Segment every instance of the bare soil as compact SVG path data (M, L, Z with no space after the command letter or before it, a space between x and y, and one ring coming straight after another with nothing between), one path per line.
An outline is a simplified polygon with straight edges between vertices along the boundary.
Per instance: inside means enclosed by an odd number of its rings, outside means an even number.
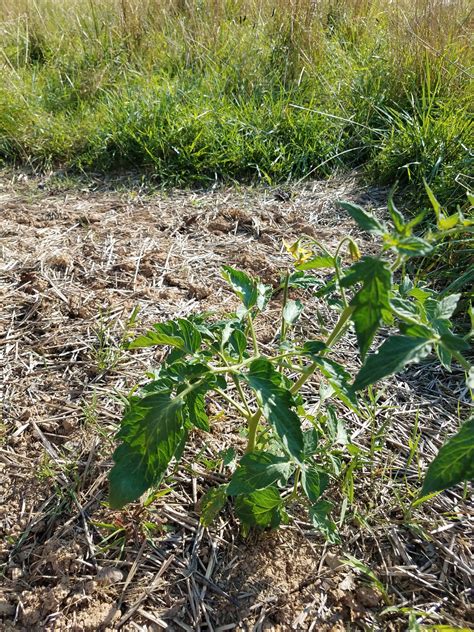
M429 361L380 386L372 421L358 419L351 411L339 409L355 444L373 453L356 469L352 487L329 489L343 544L330 546L306 521L305 513L296 504L292 523L280 530L242 537L230 506L209 530L199 524L199 499L208 488L225 477L219 456L226 448L243 446L238 422L219 401L208 404L213 421L211 434L196 433L180 467L168 477L158 498L147 508L137 504L117 513L107 507L107 478L124 396L162 356L160 351L123 352L125 336L159 321L207 310L215 316L233 310L235 301L218 273L221 264L231 264L275 284L288 261L281 242L308 234L332 246L345 234L357 235L365 250L375 248L336 207L337 199L356 199L383 214L384 192L366 190L354 180L310 183L287 194L267 189L221 189L192 192L153 192L138 179L92 180L74 184L4 172L0 177L0 364L2 371L0 445L1 549L0 619L3 630L323 630L407 630L410 613L419 624L470 626L474 620L471 612L473 509L469 495L455 488L410 511L424 471L446 437L459 426L459 411L470 405L461 370L448 374ZM256 331L261 344L270 346L277 327L278 297ZM316 309L329 319L332 315L308 295L311 307L299 325L306 333L317 332ZM337 352L355 371L359 361L350 338ZM386 594L368 574L347 562L346 553L356 558L385 586ZM140 308L136 322L129 324L134 308ZM317 382L307 388L317 397Z

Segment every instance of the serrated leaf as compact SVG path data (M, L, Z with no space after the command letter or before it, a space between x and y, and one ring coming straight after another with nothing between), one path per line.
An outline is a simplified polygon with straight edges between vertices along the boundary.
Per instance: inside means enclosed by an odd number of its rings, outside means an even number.
M363 287L357 291L350 303L354 309L351 318L354 323L361 356L364 358L379 327L385 312L390 312L389 296L392 282L392 274L386 263L378 258L370 257L365 257L360 261L353 265L346 276L341 279L341 285L347 288L361 282Z
M328 516L333 507L331 502L325 500L321 500L310 507L309 512L311 521L314 527L324 535L328 542L333 543L338 543L340 540L336 525Z
M415 305L407 299L402 298L398 296L390 298L390 304L397 317L409 319L411 321L413 318L418 316L418 312Z
M193 323L185 319L177 319L178 324L181 335L184 342L184 350L190 353L194 353L198 350L200 346L202 341L202 337L200 333Z
M241 459L238 467L234 473L228 486L228 495L248 494L271 485L279 481L286 482L295 466L285 457L277 456L267 452L253 452L244 455Z
M316 355L308 354L318 366L320 371L332 387L338 398L351 408L357 411L358 405L357 399L350 383L351 376L340 364L333 360Z
M209 420L206 410L206 407L204 395L202 393L195 391L191 391L186 397L186 406L188 413L189 421L196 427L206 432L210 431Z
M258 293L257 284L255 280L244 272L233 268L229 266L223 266L222 271L222 276L231 286L235 293L240 299L246 308L250 309L257 303Z
M429 338L400 335L395 335L387 339L379 348L376 352L368 356L364 364L356 377L353 386L355 391L360 390L372 384L385 377L402 370L407 364L417 362L427 356L431 351L433 340Z
M201 334L195 326L189 321L185 319L175 319L177 320L154 325L152 330L148 331L145 335L140 336L135 339L129 344L129 348L133 349L159 345L167 345L184 351L187 353L195 353L200 347L202 340Z
M327 349L326 345L323 341L317 340L312 340L310 341L306 341L303 346L302 350L303 354L312 357L320 354Z
M128 503L136 500L153 484L153 480L149 476L146 464L140 452L132 448L126 444L122 444L115 451L113 457L115 462L114 466L109 474L109 504L112 509L119 509Z
M441 491L461 482L474 480L474 415L462 426L458 433L453 436L443 445L438 454L430 465L423 484L421 495L424 496L436 491Z
M447 350L451 352L462 351L466 351L470 349L469 343L461 337L451 333L452 332L446 332L441 335L441 343Z
M313 428L303 432L304 454L305 460L309 457L315 454L318 448L319 440L319 434L315 428Z
M237 320L233 321L230 321L226 323L222 331L222 340L221 338L222 345L231 355L235 356L240 360L243 356L247 347L247 340L241 328L241 322Z
M123 418L117 437L123 443L114 453L115 464L109 475L111 507L116 509L138 498L149 486L158 484L163 476L181 441L185 431L182 413L183 401L180 397L171 398L169 393L157 393L133 401ZM133 484L127 482L127 468L131 462L134 468Z
M329 482L329 478L327 474L314 466L303 468L301 472L301 481L304 492L308 499L314 504L324 492Z
M257 299L256 303L257 307L262 312L266 306L271 298L273 291L272 287L265 285L261 283L257 283Z
M145 334L138 337L129 343L128 347L131 349L160 345L166 345L183 349L184 347L184 343L174 322L167 322L169 323L155 324L154 329L149 331Z
M460 293L444 296L441 300L433 301L435 305L432 316L434 318L446 319L450 319L454 313L456 309L458 303L461 297Z
M339 202L340 206L349 213L349 214L357 223L361 229L373 234L380 235L385 235L388 229L372 215L366 211L361 206L347 202Z
M276 528L286 517L283 507L283 501L277 488L272 486L247 495L240 495L235 498L235 508L237 515L244 525L248 527L269 528Z
M304 307L301 301L297 299L298 300L288 300L283 310L282 316L285 322L289 325L293 325L299 317L303 311Z
M400 332L404 335L421 338L433 338L434 331L428 327L424 325L419 324L403 323L402 321L399 325Z
M300 419L294 410L295 403L290 391L282 385L282 376L277 372L269 361L263 358L258 358L251 363L248 373L242 376L256 393L263 406L263 414L276 431L287 451L297 460L301 460L303 453L303 438Z
M337 416L336 409L332 406L328 406L327 411L327 424L330 435L331 440L333 444L338 444L344 446L348 444L349 440L344 422Z
M201 513L200 520L203 526L207 527L211 525L224 506L227 500L227 485L221 485L216 487L215 487L208 490L201 499L200 504Z
M425 256L433 251L433 245L427 241L419 237L413 236L409 236L400 239L395 242L394 245L395 250L401 254L411 257L418 257Z
M306 289L306 288L314 286L319 286L323 285L323 281L319 277L307 275L302 271L294 271L290 276L288 282L288 287L293 287ZM284 287L285 283L280 284L280 290Z
M328 268L332 269L335 267L335 263L334 258L328 255L321 255L315 257L296 266L296 269L300 271L305 271L315 269L324 269Z

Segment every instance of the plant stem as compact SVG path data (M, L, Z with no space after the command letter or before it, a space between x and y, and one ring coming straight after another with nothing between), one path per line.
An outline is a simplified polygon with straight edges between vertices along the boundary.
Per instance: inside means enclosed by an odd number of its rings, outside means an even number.
M257 431L258 423L263 413L262 409L258 409L253 416L248 419L248 441L246 449L246 454L255 450L256 436Z
M213 390L222 397L238 411L243 417L248 419L249 417L247 411L234 400L223 391L222 390L218 388L214 388Z
M295 472L294 481L294 486L293 491L289 498L288 497L288 501L291 501L298 496L298 487L300 479L301 473L301 469L302 468L298 467Z
M252 415L252 411L251 411L244 392L237 376L233 374L232 373L231 377L234 383L242 401L247 412L247 416L250 418Z
M351 237L346 237L342 239L338 245L334 258L334 263L336 276L341 295L345 309L349 305L346 297L345 291L341 284L341 269L338 261L339 255L340 250L346 241L348 242L351 241Z
M341 314L338 321L326 342L327 348L326 352L339 339L347 325L354 308L352 306L348 305ZM291 394L296 394L304 384L311 376L319 366L316 362L313 362L301 377L296 381L291 389Z
M284 312L288 299L288 295L289 281L290 273L288 269L285 276L284 290L282 306L281 315L281 321L280 342L283 342L285 340L287 327L286 328L286 323L284 317Z
M248 323L252 338L253 347L254 349L255 355L259 356L259 350L258 343L256 337L255 331L251 314L249 312L248 317Z

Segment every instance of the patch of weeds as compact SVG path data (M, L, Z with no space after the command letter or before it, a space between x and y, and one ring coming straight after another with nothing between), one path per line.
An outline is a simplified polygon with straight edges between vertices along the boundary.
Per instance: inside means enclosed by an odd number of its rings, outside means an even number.
M92 345L90 354L98 373L102 375L114 369L124 358L126 354L127 344L128 340L133 329L138 315L139 309L135 308L123 324L119 318L100 311L94 331L96 342Z

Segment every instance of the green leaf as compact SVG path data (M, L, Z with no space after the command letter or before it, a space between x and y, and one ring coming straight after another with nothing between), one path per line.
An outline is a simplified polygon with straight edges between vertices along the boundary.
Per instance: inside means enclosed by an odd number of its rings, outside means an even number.
M424 185L428 196L436 216L437 220L439 220L439 219L443 214L441 206L435 196L425 179L423 179Z
M303 432L304 452L305 460L309 457L315 454L318 448L319 440L319 434L315 428L313 428Z
M328 255L321 255L314 258L310 260L300 264L296 266L296 269L300 271L305 271L313 269L323 269L328 268L332 269L335 267L335 263L334 258Z
M300 300L288 300L283 310L283 318L285 322L289 325L293 325L299 317L303 311L304 307Z
M356 377L353 386L354 391L360 390L371 384L385 377L402 370L407 364L420 361L430 353L433 341L429 338L399 335L395 335L387 339L379 348L376 352L368 356L364 364Z
M291 474L294 465L288 461L287 457L280 457L267 452L254 452L244 455L241 459L239 465L232 477L228 487L228 495L248 494L258 490L269 486L278 481L286 482Z
M282 520L286 520L286 515L283 508L283 501L277 488L273 486L252 493L247 495L240 495L235 498L235 507L237 515L245 526L250 527L266 528L269 527L274 528L278 527Z
M272 296L273 292L273 287L265 285L261 283L257 283L257 294L258 294L256 303L257 307L262 312L270 300Z
M190 422L198 428L207 432L210 430L209 419L206 411L206 407L204 395L201 393L196 391L192 391L187 395L185 400Z
M282 377L268 360L259 357L251 363L248 374L242 376L256 393L263 406L263 413L278 435L287 451L297 460L301 460L303 453L303 438L300 419L294 410L295 403L290 391L281 385Z
M195 353L200 347L202 341L202 337L200 333L193 323L185 319L177 319L178 326L184 343L184 350L189 353Z
M326 489L329 482L329 478L327 474L316 467L304 467L301 472L301 480L303 489L307 497L312 503L316 502Z
M153 479L149 477L146 464L140 452L132 448L126 444L122 444L115 451L113 456L115 465L109 474L109 504L112 509L119 509L128 503L138 499L153 483Z
M414 227L415 227L421 223L425 217L427 213L427 210L423 210L407 223L406 228L407 232L410 233Z
M320 354L328 348L325 343L319 340L313 340L311 341L306 341L303 346L302 350L303 354L308 356L313 357Z
M451 333L452 332L446 332L441 335L441 344L450 352L462 351L466 351L470 349L469 343L461 337Z
M306 289L306 288L314 286L319 286L323 285L323 281L319 277L307 275L302 271L294 271L290 276L288 282L288 287L293 287ZM286 282L282 282L279 289L283 288Z
M200 502L201 514L200 520L203 526L207 527L211 525L224 506L227 500L227 485L221 485L210 489L205 493Z
M349 443L349 440L346 428L344 422L339 418L338 418L336 410L334 406L327 406L327 419L326 421L331 440L333 444L337 444L345 446Z
M462 218L459 213L455 213L450 216L446 217L447 216L440 216L438 220L437 225L440 230L449 230L455 227L457 224L462 222Z
M388 199L388 209L395 228L397 232L403 236L406 232L406 228L405 219L402 213L396 208L393 198L393 194L394 192L392 188L389 194Z
M357 399L355 395L350 381L352 377L340 364L333 360L316 355L308 354L318 366L320 371L332 387L338 398L351 408L357 411L358 405Z
M392 275L387 263L377 258L371 257L365 257L360 261L353 265L346 276L342 278L341 283L342 287L349 287L362 281L362 288L357 291L350 304L354 309L351 318L354 323L361 356L364 358L385 314L390 312L389 294L391 289Z
M424 496L436 491L441 491L464 481L470 481L474 479L474 415L462 426L460 430L443 445L438 454L430 465L423 484L421 495Z
M458 303L461 297L461 293L445 296L440 300L434 301L432 302L436 304L432 314L430 314L433 318L450 319L454 313L456 309Z
M158 345L166 345L183 349L185 344L179 335L179 331L175 322L167 322L169 323L155 324L154 329L139 337L130 342L128 346L130 349L141 348Z
M235 269L229 266L223 266L222 271L222 276L231 286L235 293L240 299L247 309L251 309L257 302L258 296L259 294L256 281L244 272Z
M450 283L450 285L441 292L443 296L452 292L459 290L465 286L468 286L474 282L474 265L471 265L463 274Z
M334 506L331 502L325 500L321 500L309 508L309 513L313 526L325 536L328 542L333 543L338 543L340 540L335 523L327 516Z
M171 398L169 393L162 392L133 400L123 418L117 437L123 443L114 453L115 464L109 476L110 488L110 501L112 508L119 508L128 502L138 499L147 488L159 483L180 444L185 431L182 413L183 401L180 397ZM129 464L133 469L132 483L127 482Z
M398 240L394 244L394 248L401 254L411 257L419 257L424 256L433 251L433 245L419 237L413 236L409 236Z
M189 321L185 319L178 319L175 321L170 321L166 323L159 324L155 324L153 329L144 335L138 337L129 344L129 348L133 349L159 345L167 345L184 351L188 353L195 353L200 347L202 340L201 335L196 327Z
M357 223L361 229L373 234L379 235L383 235L387 233L387 228L372 215L366 211L361 206L347 202L339 202L340 206L349 213L349 214Z

